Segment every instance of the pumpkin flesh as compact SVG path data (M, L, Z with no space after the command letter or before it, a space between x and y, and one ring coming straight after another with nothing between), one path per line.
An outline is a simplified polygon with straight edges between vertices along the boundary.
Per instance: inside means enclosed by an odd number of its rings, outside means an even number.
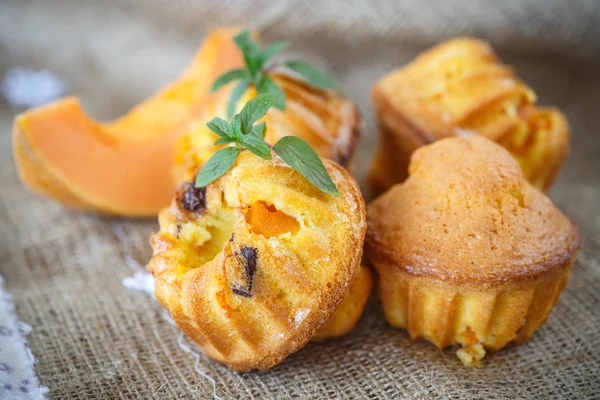
M21 178L30 188L71 207L107 214L141 217L155 215L159 209L168 204L175 189L171 171L175 140L208 101L210 87L215 78L224 72L242 65L241 56L232 39L238 30L230 28L210 33L190 66L177 81L115 121L101 124L90 118L83 110L78 100L72 97L59 100L48 105L20 114L15 120L13 132L14 155ZM33 175L48 175L45 188Z

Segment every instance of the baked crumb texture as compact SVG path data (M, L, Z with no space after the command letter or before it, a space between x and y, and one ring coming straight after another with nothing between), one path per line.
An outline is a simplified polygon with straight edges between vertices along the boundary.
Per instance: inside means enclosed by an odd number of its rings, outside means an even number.
M373 278L371 270L366 266L362 266L356 276L342 302L338 307L335 312L317 331L315 335L312 339L314 341L324 341L342 336L350 332L354 327L362 315L373 286Z
M324 164L340 192L340 197L330 196L318 190L290 167L276 160L265 161L244 150L230 171L203 190L193 189L192 182L182 185L171 206L159 214L160 231L151 238L154 255L147 268L156 278L156 296L185 334L203 348L206 354L234 369L242 371L271 368L302 347L312 338L319 327L333 315L361 271L362 246L366 228L366 213L364 201L354 178L337 164L326 160ZM364 277L358 285L362 290L350 292L366 298L349 302L363 304L343 309L352 313L353 324L334 327L324 337L330 337L347 332L359 318L370 289L370 280L365 287Z
M372 98L378 117L380 129L380 146L370 172L370 181L376 193L382 193L393 185L406 179L411 154L419 147L447 137L481 135L502 145L517 159L526 177L535 187L544 190L551 186L568 152L569 144L569 127L565 117L557 108L537 107L534 91L515 76L514 71L498 59L488 43L470 38L457 38L439 45L425 52L408 65L391 73L379 81L373 89Z
M428 340L439 347L459 346L458 357L468 366L477 366L487 351L496 351L511 343L518 344L528 339L546 319L566 285L581 241L576 228L551 202L546 196L526 181L517 163L504 148L480 136L444 139L416 151L412 158L409 178L374 201L368 208L368 228L365 253L379 275L378 291L388 322L395 327L407 329L411 338Z

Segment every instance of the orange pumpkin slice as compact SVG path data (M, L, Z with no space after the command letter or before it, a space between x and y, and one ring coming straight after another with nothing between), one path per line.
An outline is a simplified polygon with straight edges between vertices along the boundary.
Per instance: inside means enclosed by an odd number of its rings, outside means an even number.
M224 72L242 65L242 58L232 39L239 29L227 28L211 32L189 66L176 81L152 97L141 103L124 116L112 122L100 124L87 115L76 98L64 98L42 107L23 113L15 118L13 130L13 152L21 180L31 189L70 207L104 214L139 217L152 216L169 203L174 191L172 173L173 147L178 136L208 101L210 88L215 78Z

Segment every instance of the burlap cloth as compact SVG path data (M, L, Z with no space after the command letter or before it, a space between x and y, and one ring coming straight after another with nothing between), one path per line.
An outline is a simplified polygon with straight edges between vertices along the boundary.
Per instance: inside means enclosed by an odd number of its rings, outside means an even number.
M550 195L559 207L578 224L584 243L568 286L546 325L527 343L489 356L483 368L466 370L450 350L441 351L424 342L411 343L406 333L387 327L377 303L373 299L354 333L327 344L310 344L270 372L238 374L201 356L198 367L215 379L218 395L225 398L600 398L600 135L600 2L551 0L494 2L381 0L365 3L278 0L238 3L216 0L100 2L3 0L0 5L0 73L19 64L50 69L68 80L71 93L79 95L89 113L101 119L113 118L175 76L186 63L210 25L252 22L265 30L265 40L288 39L295 43L289 52L299 54L334 72L347 87L349 95L358 101L366 120L357 165L361 184L377 139L368 94L375 80L436 42L463 33L490 39L501 55L538 92L541 103L558 105L566 112L573 127L572 153ZM144 264L150 256L148 237L156 228L156 222L106 219L74 212L27 192L19 183L12 160L10 130L14 110L2 103L0 109L0 271L14 297L19 318L35 327L28 340L38 360L37 373L42 384L49 387L52 399L158 398L210 398L214 387L194 369L195 358L178 346L178 330L163 319L163 311L148 295L123 288L121 280L134 272L124 263L125 246L113 234L113 224L120 224L130 238L133 255Z

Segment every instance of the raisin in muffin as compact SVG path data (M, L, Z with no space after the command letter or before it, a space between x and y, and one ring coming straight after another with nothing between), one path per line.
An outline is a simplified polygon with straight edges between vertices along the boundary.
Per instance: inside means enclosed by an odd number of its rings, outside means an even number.
M332 316L351 286L361 267L362 246L366 228L366 211L364 201L355 179L343 167L325 159L324 164L340 193L339 197L330 196L316 188L274 154L272 161L266 161L244 151L226 174L205 188L194 188L191 183L182 186L172 204L159 214L160 231L151 238L154 254L147 268L156 278L156 297L170 312L177 325L211 357L236 370L268 369L283 361L289 354L300 349L312 338L319 327Z
M364 252L379 274L378 291L388 322L393 326L407 329L412 339L424 338L439 347L462 346L457 354L466 365L476 366L487 350L497 351L510 343L520 343L528 339L546 319L566 285L580 245L580 239L575 225L557 209L545 195L527 182L518 164L504 148L480 136L470 138L456 138L444 139L416 151L411 160L408 179L404 183L396 185L368 206L368 229Z
M557 109L536 106L536 94L523 82L516 77L512 69L500 62L487 42L469 38L457 38L437 46L425 52L408 65L391 73L379 81L373 89L372 97L378 117L380 129L380 147L370 172L370 181L374 190L380 193L407 177L410 154L419 147L447 137L479 134L504 146L519 162L527 179L539 189L547 189L553 183L568 152L569 144L569 126L563 114Z

